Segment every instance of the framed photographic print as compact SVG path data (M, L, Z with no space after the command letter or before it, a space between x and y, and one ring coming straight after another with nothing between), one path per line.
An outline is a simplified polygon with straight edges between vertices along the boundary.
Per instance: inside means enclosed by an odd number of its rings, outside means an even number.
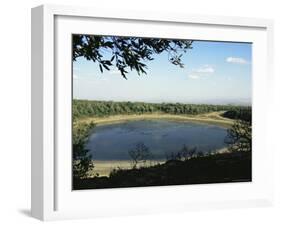
M270 205L272 201L272 180L269 176L272 171L272 153L266 141L266 116L272 81L272 34L273 26L271 20L243 18L200 16L142 12L123 12L96 10L74 7L45 5L32 9L32 216L44 220L105 216L197 209Z

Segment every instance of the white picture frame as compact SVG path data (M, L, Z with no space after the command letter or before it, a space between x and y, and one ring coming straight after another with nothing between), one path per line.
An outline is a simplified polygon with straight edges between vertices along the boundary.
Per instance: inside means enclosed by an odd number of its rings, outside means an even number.
M273 178L267 175L272 174L273 152L269 147L266 138L266 126L267 109L271 103L266 100L270 98L273 79L273 24L272 20L234 17L208 16L191 15L154 12L116 11L112 9L95 9L79 7L48 5L44 5L32 9L32 175L32 191L31 212L33 217L43 220L49 220L137 214L219 208L249 207L271 205L273 201ZM193 39L200 39L232 41L252 41L255 47L253 51L253 141L253 182L248 183L170 186L147 188L105 189L93 191L72 191L70 184L70 155L69 130L71 123L69 116L69 94L71 83L68 76L71 72L71 59L69 41L65 40L71 33L80 32L88 33L90 24L95 24L98 29L99 34L138 35L146 36L155 35ZM189 27L190 37L187 32L179 33L179 26L183 29ZM264 149L267 154L261 154ZM66 156L66 161L62 157Z

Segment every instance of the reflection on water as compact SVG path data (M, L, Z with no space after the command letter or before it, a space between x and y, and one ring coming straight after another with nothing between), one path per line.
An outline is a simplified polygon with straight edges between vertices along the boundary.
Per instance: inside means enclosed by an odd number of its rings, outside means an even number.
M117 124L99 126L94 129L90 137L86 147L90 150L94 160L129 160L128 151L136 146L137 143L142 142L149 147L154 159L165 159L165 157L168 153L180 151L184 144L192 147L196 146L198 150L205 152L216 150L225 147L224 140L226 133L226 129L215 125L203 124L188 122L181 122L157 120L138 120L140 121L135 121Z

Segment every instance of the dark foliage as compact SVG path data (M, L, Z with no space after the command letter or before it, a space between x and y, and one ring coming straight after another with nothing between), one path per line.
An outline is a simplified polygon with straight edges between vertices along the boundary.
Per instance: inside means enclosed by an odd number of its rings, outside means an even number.
M149 149L144 143L141 142L137 144L135 148L128 151L128 153L132 160L133 164L133 168L136 168L138 163L146 163L147 160L152 157L152 154Z
M93 169L95 167L94 166L92 162L92 157L90 153L89 155L89 150L85 148L85 144L87 141L90 130L94 127L94 124L82 124L78 126L73 125L73 152L72 150L73 162L72 166L73 168L73 177L76 178L83 178L87 177L89 171Z
M228 149L231 151L251 151L252 149L252 126L250 121L237 120L231 128L227 130L227 135L225 139L225 143L228 145Z
M214 183L236 182L251 181L252 177L251 162L251 152L236 152L234 153L229 153L206 156L198 158L193 158L186 160L168 160L165 164L149 167L129 169L127 170L118 169L112 172L109 177L97 177L89 179L74 179L74 189L112 188L125 187L150 186L171 185L191 184Z
M228 145L228 149L233 152L236 151L252 151L252 112L250 106L249 108L239 109L233 109L224 113L223 116L226 117L233 119L236 119L235 123L232 126L232 127L227 130L227 135L225 139L225 143Z
M100 71L109 70L113 67L116 67L124 78L127 78L128 69L137 71L138 74L146 74L146 61L152 61L154 54L160 54L163 52L167 52L169 61L173 64L184 68L181 58L183 53L192 48L192 40L173 40L153 38L122 37L112 36L82 35L73 35L73 62L79 57L83 57L99 64ZM105 59L104 54L106 51L109 58Z
M198 153L200 153L201 152L197 152L197 147L191 147L187 146L184 144L181 150L177 152L166 153L166 159L167 161L172 160L183 160L185 161L189 159L194 157L198 157Z
M251 122L252 120L252 112L251 107L243 107L245 108L240 108L232 109L228 111L224 112L222 116L227 118L241 120Z

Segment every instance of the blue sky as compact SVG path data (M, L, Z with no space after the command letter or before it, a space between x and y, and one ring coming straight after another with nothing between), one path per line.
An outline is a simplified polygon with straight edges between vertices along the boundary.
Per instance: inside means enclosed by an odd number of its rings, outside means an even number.
M199 103L224 104L247 104L251 103L251 85L252 81L251 77L252 45L248 43L216 42L201 41L194 41L192 45L193 49L188 50L182 57L182 61L186 67L181 68L172 64L168 61L168 56L166 52L158 55L154 55L154 60L145 63L148 65L147 74L139 76L136 72L132 71L127 76L128 80L125 80L115 68L101 73L97 64L80 57L73 64L73 98L77 99L100 100L127 101L164 102Z

